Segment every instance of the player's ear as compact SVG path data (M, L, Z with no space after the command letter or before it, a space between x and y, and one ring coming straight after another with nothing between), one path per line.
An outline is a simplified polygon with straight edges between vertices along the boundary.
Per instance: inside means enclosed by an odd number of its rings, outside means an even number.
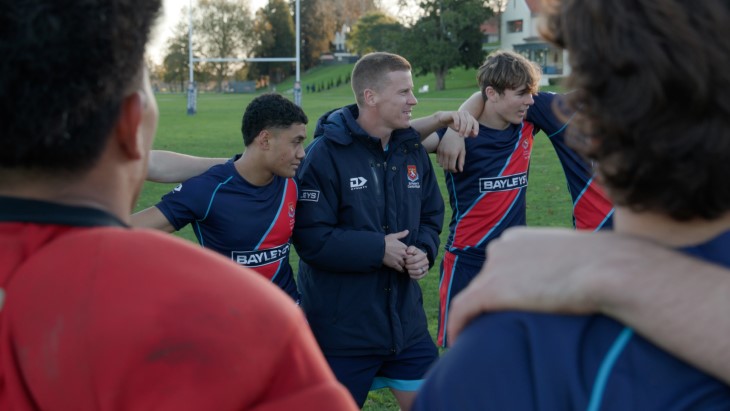
M268 150L270 146L271 133L268 129L264 129L260 131L255 140L259 147L263 150Z
M371 89L368 88L363 90L363 98L366 105L368 105L372 106L376 104L377 100L377 92Z
M144 108L144 101L145 97L140 90L130 94L123 99L120 110L114 129L114 138L121 150L129 159L136 160L142 158L144 154L145 146L142 133L138 132L140 127Z
M497 92L492 86L487 86L484 91L485 97L486 95L487 100L491 100L495 97L496 97L498 93Z

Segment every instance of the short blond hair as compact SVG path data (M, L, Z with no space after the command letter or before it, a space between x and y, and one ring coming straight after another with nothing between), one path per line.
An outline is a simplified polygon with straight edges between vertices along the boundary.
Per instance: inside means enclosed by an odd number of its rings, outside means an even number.
M351 85L358 105L364 105L364 90L369 89L380 90L384 84L385 76L389 73L395 71L411 71L411 65L406 59L399 55L383 52L375 52L364 55L354 66L351 77Z

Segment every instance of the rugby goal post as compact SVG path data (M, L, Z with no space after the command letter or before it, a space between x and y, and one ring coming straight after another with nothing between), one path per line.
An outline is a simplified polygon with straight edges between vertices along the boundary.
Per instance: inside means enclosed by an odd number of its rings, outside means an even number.
M195 62L296 62L296 71L294 87L294 102L301 107L300 57L300 0L295 0L295 43L295 57L250 58L230 58L226 57L212 58L193 58L192 35L193 31L192 16L192 0L190 0L188 9L189 13L189 81L187 95L187 115L195 115L197 111L197 87L195 86L193 64Z

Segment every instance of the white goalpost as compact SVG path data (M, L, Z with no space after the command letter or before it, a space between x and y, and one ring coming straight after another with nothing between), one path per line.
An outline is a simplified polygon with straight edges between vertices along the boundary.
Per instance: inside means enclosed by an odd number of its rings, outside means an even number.
M187 115L194 115L197 111L197 87L195 86L193 64L195 62L296 62L296 71L294 87L294 103L301 107L300 57L300 0L295 0L295 30L296 34L295 57L250 58L232 58L228 57L206 58L193 58L192 35L193 31L192 16L192 0L190 0L188 9L189 15L189 80L187 95Z

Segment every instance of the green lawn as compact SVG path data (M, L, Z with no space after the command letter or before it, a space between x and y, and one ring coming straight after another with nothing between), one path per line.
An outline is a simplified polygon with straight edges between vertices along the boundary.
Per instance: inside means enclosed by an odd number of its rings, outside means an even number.
M198 99L198 113L194 116L186 116L186 96L181 94L163 94L157 96L160 112L160 120L154 148L177 151L200 156L228 157L243 150L243 145L240 129L241 116L247 104L255 96L248 94L201 94ZM541 133L536 139L533 152L527 200L528 224L532 225L569 227L571 223L571 204L563 173L553 149L545 135ZM474 71L455 70L447 81L448 91L417 94L419 102L414 111L414 117L425 116L437 110L455 110L475 89ZM317 119L324 112L353 102L352 92L348 84L320 93L304 93L303 98L303 107L310 120L307 129L310 140ZM421 281L424 294L424 303L431 333L435 335L438 310L438 268L436 265L427 277ZM154 205L174 185L146 183L137 205L137 210ZM398 408L391 394L385 389L370 394L364 410L394 410ZM327 67L306 75L321 81L350 71L341 67ZM443 172L432 157L446 205L448 201L443 182ZM417 87L429 82L433 88L433 77L424 77L413 80ZM191 241L195 241L191 230L187 228L176 234ZM291 81L280 84L277 89L285 95L291 87ZM446 241L448 227L446 223L441 236L442 245ZM294 252L290 261L296 272L298 258ZM448 207L445 222L449 221L451 211ZM302 83L306 84L308 77L303 76Z

